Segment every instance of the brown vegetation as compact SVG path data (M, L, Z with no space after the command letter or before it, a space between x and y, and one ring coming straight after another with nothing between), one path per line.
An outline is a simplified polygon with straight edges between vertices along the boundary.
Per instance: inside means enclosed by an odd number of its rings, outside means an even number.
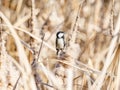
M120 0L0 0L0 52L0 90L119 90L120 88ZM65 32L65 40L66 42L65 53L62 57L58 59L56 55L55 43L56 37L56 32L61 30Z

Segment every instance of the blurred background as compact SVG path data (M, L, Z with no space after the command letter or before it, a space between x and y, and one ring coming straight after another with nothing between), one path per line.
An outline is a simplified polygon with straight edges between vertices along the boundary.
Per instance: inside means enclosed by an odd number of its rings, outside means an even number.
M13 34L10 29L10 25L13 30L15 31L18 36L22 46L24 47L26 57L28 58L28 63L30 64L39 57L42 64L49 71L53 73L55 67L53 66L57 63L56 56L56 51L55 47L56 33L59 31L65 31L65 38L66 44L68 39L71 39L72 33L71 33L75 28L76 37L74 43L78 45L78 51L73 53L75 53L78 55L76 58L77 59L75 67L83 68L84 73L77 69L76 68L73 77L73 90L88 90L93 84L98 77L105 64L106 57L109 51L110 43L114 36L113 37L114 30L115 32L116 25L120 11L120 0L0 0L0 37L1 35L0 44L0 49L1 53L0 62L0 90L27 90L25 89L32 90L36 90L35 87L37 86L31 88L29 85L33 85L31 84L27 85L28 80L25 85L21 82L25 80L23 73L18 83L17 81L22 70L28 70L19 62L25 62L20 60L20 54L18 51L18 47L15 43L17 39L15 39ZM119 40L115 45L119 48L115 49L117 53L114 53L113 60L110 65L106 72L110 74L105 76L102 88L102 90L106 90L107 89L112 90L119 86L120 84L117 86L116 76L118 75L118 67L120 64L116 61L119 60L120 54L120 45ZM41 69L37 71L39 73L40 81L45 82L36 87L42 90L47 90L51 89L56 90L57 86L53 84L49 83L50 77L48 78L45 73L45 69ZM85 70L90 70L94 72L89 73ZM36 77L34 82L34 77L33 78L33 82L37 83ZM18 68L20 64L22 69ZM64 65L63 68L67 68ZM66 85L63 82L62 85ZM51 84L50 86L45 84ZM73 55L70 54L70 56L75 56ZM26 73L25 75L27 75L27 71ZM66 90L65 88L62 90ZM33 69L30 70L34 71Z

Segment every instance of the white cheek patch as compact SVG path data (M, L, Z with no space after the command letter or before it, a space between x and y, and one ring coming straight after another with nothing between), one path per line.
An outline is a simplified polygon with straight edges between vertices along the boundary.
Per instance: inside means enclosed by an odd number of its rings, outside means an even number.
M65 35L63 33L59 33L58 36L60 38Z

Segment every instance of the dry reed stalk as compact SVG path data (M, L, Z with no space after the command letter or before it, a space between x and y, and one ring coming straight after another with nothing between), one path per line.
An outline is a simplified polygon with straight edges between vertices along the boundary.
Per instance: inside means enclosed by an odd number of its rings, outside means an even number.
M24 82L22 83L24 83L24 87L25 89L29 89L29 87L34 90L36 90L36 88L34 80L32 74L31 68L26 55L23 47L17 34L10 22L4 15L1 11L0 13L0 16L3 20L8 26L11 33L15 41L16 47L17 45L18 55L20 60L20 64L23 66L24 70L24 72L22 72L22 76L23 74L22 78L24 78ZM29 80L29 84L27 83ZM27 78L30 77L32 78Z
M22 17L19 19L14 23L14 27L17 27L21 25L29 19L31 15L31 13L28 13L26 16Z
M80 49L78 45L76 44L75 44L77 28L75 27L77 27L77 23L79 16L80 10L83 3L80 5L79 4L79 8L76 16L75 22L73 26L73 29L71 29L71 36L70 34L68 45L70 45L66 48L68 48L66 52L67 58L65 55L65 59L60 61L63 63L58 63L57 67L55 69L55 73L59 79L62 79L63 81L62 85L67 85L62 87L64 88L62 89L71 90L73 89L73 78L74 74L73 71L73 67L69 66L70 63L70 65L74 66L75 65L75 61L78 57L79 52L80 54ZM68 64L64 64L66 61Z
M6 67L5 63L6 65L8 61L6 57L6 50L5 46L6 40L5 42L6 38L5 39L6 35L6 34L2 32L2 28L0 26L1 32L0 31L1 35L0 42L1 40L0 47L1 45L0 51L1 49L0 56L0 61L1 65L0 66L1 66L0 70L1 74L0 81L1 79L1 83L3 83L3 85L0 89L6 89L8 84L7 79L7 74ZM5 73L5 71L6 71L6 72Z
M55 85L56 79L55 81L55 76L50 73L43 64L42 59L41 57L40 59L40 53L42 49L42 45L44 45L45 44L44 39L44 35L45 37L43 30L44 25L45 25L48 20L50 15L48 15L48 18L42 26L41 30L37 29L36 15L34 14L36 13L35 10L35 2L36 1L32 0L32 9L31 7L32 11L32 15L31 13L32 19L32 34L36 35L34 36L40 38L40 34L41 35L41 39L39 40L41 40L41 44L38 43L40 42L33 40L31 43L31 45L34 49L34 53L32 66L34 73L35 78L37 87L38 90L41 88L43 89L43 88L39 86L41 85L42 87L42 85L49 89L55 88L53 87L52 85L51 87L52 83L56 86L58 87L56 83ZM49 84L46 83L46 84L43 82L41 77L39 73L40 70L41 72L41 69L43 73L44 73L48 80ZM50 47L49 44L48 47Z
M118 67L116 80L116 85L115 89L118 90L120 89L120 45L119 43L118 50L116 53L118 62Z
M13 27L13 28L19 31L23 32L27 34L34 39L41 43L43 41L44 46L45 46L51 50L55 52L56 51L54 47L50 45L49 44L38 37L27 31L25 29L14 26ZM7 26L8 28L8 25L2 24L0 25L3 26Z
M46 42L41 39L33 34L29 32L22 29L23 28L14 27L14 28L27 34L33 38L34 39L40 42L44 41L43 42L43 44L48 48L55 52L56 51L55 48L54 48Z
M115 30L113 35L116 35L112 39L109 47L109 50L106 58L105 63L101 73L99 77L96 80L92 87L91 87L91 89L96 89L99 90L102 87L102 84L106 75L105 75L107 71L108 68L112 61L113 60L113 55L116 50L116 47L118 47L118 45L117 45L118 36L117 34L120 31L120 26L119 23L120 23L120 13L119 13L118 19L116 24ZM117 46L116 45L117 45Z
M31 47L35 50L32 51L34 51L33 56L34 54L33 58L32 65L31 63L32 67L34 76L37 88L37 90L40 90L39 84L42 82L41 77L39 75L39 70L37 70L38 68L38 64L37 64L39 59L40 49L38 52L39 45L38 41L37 43L34 39L32 41L32 38L30 43ZM37 37L39 37L39 32L38 34L39 30L37 28L36 16L35 12L36 14L35 10L36 6L35 8L35 0L31 0L32 5L31 10L31 20L32 20L31 24L32 26L31 27L32 31L31 29L32 34L33 34ZM42 41L41 44L43 41L42 39Z
M21 9L22 9L22 6L23 0L19 0L17 4L16 10L17 16L19 14Z
M81 9L84 1L79 5L79 6L77 14L74 25L73 24L73 29L71 31L71 35L70 36L72 37L69 37L70 42L69 40L68 45L69 45L67 50L66 53L67 54L69 55L66 61L68 61L70 64L75 65L75 61L78 57L78 56L80 53L80 47L76 44L75 43L77 32L77 25L80 14ZM68 65L67 69L65 66L65 68L67 72L66 71L67 75L66 73L67 78L66 76L67 82L66 90L72 90L73 88L73 75L74 75L73 71L73 67L69 67ZM75 54L76 52L76 56Z
M8 54L5 46L6 46L7 37L7 33L3 31L2 25L0 28L1 29L0 33L1 31L1 39L2 39L0 43L1 45L2 43L1 48L0 57L1 55L0 60L1 65L0 68L1 66L0 72L2 72L1 75L2 77L0 79L1 79L3 84L2 88L0 88L0 89L4 89L7 90L9 87L9 89L12 88L13 84L14 82L15 84L16 76L20 75L19 74L16 70L14 65L13 64L11 60L8 56ZM17 85L16 83L14 90L15 90L15 89ZM8 80L5 80L6 79ZM4 83L5 82L7 83Z

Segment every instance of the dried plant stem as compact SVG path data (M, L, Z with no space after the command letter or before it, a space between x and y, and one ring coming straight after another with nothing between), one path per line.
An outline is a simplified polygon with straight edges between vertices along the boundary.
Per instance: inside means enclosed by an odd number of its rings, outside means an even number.
M32 20L32 30L35 35L39 35L37 34L38 32L36 30L36 21L35 8L35 0L31 0L32 4L31 12Z
M42 39L41 39L37 37L31 33L20 28L16 27L14 27L14 28L23 32L27 34L33 38L40 42L42 42ZM56 49L54 48L44 41L43 40L43 44L49 48L50 49L54 51L56 51Z
M32 86L30 85L31 87L31 89L36 90L36 87L34 83L35 83L31 73L31 71L32 73L31 68L26 55L23 47L17 34L9 21L4 15L1 11L0 14L0 16L8 26L11 33L15 41L15 43L17 47L19 57L21 65L24 67L25 71L23 74L23 77L25 80L24 84L26 89L30 89L27 87L27 81L30 80L30 84L32 84L34 84ZM31 79L25 78L26 75L27 77L31 76Z
M29 32L21 28L14 26L12 27L15 29L21 31L27 34L33 38L34 39L40 42L42 42L42 39L41 39ZM53 51L56 51L56 49L54 48L46 42L44 41L43 40L43 45L45 45L45 46ZM8 25L0 24L3 26L7 26L8 28Z
M21 74L20 74L13 88L13 90L15 90L19 81L19 80L21 76Z
M81 6L82 8L82 3L80 6L79 4L78 12L76 17L75 22L73 26L73 28L71 32L71 34L69 38L70 42L69 40L68 44L73 43L75 42L76 36L76 29L77 31L76 25L79 17Z
M70 64L75 65L75 58L77 58L79 57L74 56L74 58L70 57L74 55L73 53L77 53L73 51L78 48L74 47L75 46L75 42L77 33L77 21L78 21L81 9L84 2L84 0L79 6L77 14L74 25L73 24L73 28L71 32L71 36L69 40L71 41L68 42L69 48L68 46L67 54L70 55L68 59ZM67 85L66 90L72 90L73 88L73 67L68 67L66 68L67 74ZM71 48L71 52L69 51Z
M118 60L117 58L118 62L118 67L116 80L116 88L114 89L119 90L120 88L120 43L118 49L118 50L116 54L118 55Z
M114 53L116 50L115 51L116 47L119 47L115 45L117 45L118 35L117 35L113 37L110 44L109 49L105 62L104 66L100 75L96 80L91 89L95 89L100 90L100 88L101 88L103 84L102 85L104 78L105 80L105 75L107 71L107 70L111 63L113 59L114 58L112 58ZM118 18L117 23L115 29L114 34L117 34L120 30L120 24L119 26L120 20L120 12Z
M42 40L40 47L38 54L37 62L39 60L41 49L42 51L42 47L44 38L45 35L43 35Z

